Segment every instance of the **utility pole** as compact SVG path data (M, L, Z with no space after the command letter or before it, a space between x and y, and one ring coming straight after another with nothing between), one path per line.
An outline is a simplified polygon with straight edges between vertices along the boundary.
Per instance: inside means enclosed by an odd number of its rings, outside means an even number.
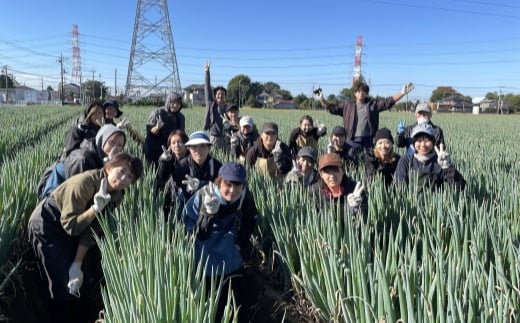
M241 99L240 101L241 97L241 79L239 79L238 86L238 104L239 110L241 106L240 106L241 104L240 103Z
M117 97L117 69L115 69L114 85L114 96Z
M5 86L6 92L5 90L6 94L6 104L8 101L8 76L7 65L4 65L5 71Z
M64 102L64 78L63 59L63 55L61 54L59 59L57 60L60 65L61 84L60 89L60 99L62 106Z

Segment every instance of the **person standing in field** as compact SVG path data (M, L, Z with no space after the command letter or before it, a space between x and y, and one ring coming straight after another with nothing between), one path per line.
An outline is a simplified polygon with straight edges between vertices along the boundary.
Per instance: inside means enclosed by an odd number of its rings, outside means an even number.
M333 207L339 208L341 214L343 215L344 205L347 204L349 214L353 217L360 217L365 221L368 215L368 201L367 196L364 191L364 185L360 182L356 182L344 172L343 162L339 155L335 153L328 153L321 156L318 163L318 168L320 180L311 186L309 192L310 196L315 200L319 208L325 210L329 209ZM343 216L341 220L343 224Z
M291 150L291 154L295 156L301 148L306 146L311 147L317 151L318 149L318 139L326 135L328 130L324 124L318 124L315 128L314 123L312 116L307 115L303 115L300 120L298 128L293 129L289 137L289 146Z
M186 146L189 139L187 135L181 130L175 130L170 135L168 139L168 146L163 148L163 153L159 158L158 168L156 176L156 187L158 191L165 190L165 199L163 208L167 219L172 214L174 214L178 192L178 188L175 183L174 177L176 169L180 166L180 161L189 155L189 151Z
M111 213L122 201L123 191L138 180L142 176L143 166L141 160L122 152L106 163L102 169L90 170L74 176L62 183L46 198L38 204L32 213L28 225L29 240L37 257L41 272L47 282L50 300L50 314L52 322L73 322L92 321L96 318L87 318L87 312L93 304L101 299L99 284L102 278L99 255L94 238L94 232L99 235L103 233L98 218L112 217ZM88 299L81 295L89 295Z
M238 161L245 164L245 159L247 151L251 148L258 139L259 135L258 130L257 130L252 117L248 116L244 116L240 118L239 125L239 131L230 137L230 147L231 155L240 160Z
M183 216L186 232L195 236L195 253L196 261L205 265L208 292L211 285L210 280L212 275L219 279L224 275L225 283L219 300L215 322L220 322L226 305L228 290L231 286L238 307L240 306L238 313L238 322L249 322L252 306L256 303L257 293L257 287L255 282L245 269L245 264L251 255L252 245L250 239L257 223L258 213L253 195L249 190L244 166L236 162L228 162L221 167L217 177L213 182L209 182L194 194L187 203L183 211Z
M378 99L369 97L369 86L363 82L358 82L353 85L353 90L355 97L355 101L345 101L338 105L330 104L324 99L321 89L316 92L316 98L329 113L343 117L344 127L347 133L346 139L349 144L356 149L363 150L373 147L373 138L376 132L379 128L379 113L389 109L394 106L396 102L409 93L414 87L413 83L407 83L403 85L401 91L390 97Z
M292 156L289 147L279 139L278 132L278 125L273 122L265 122L262 127L259 138L255 143L248 151L246 155L246 164L250 167L255 168L265 175L266 177L281 181L292 168Z
M365 151L364 156L365 174L366 182L370 182L378 174L380 174L386 187L389 187L392 182L397 165L401 156L394 152L393 147L393 138L390 130L386 128L381 128L376 133L374 139L375 145L373 149Z
M205 81L204 86L205 94L206 112L204 124L204 130L209 132L212 145L212 149L219 149L226 150L227 147L225 139L227 130L232 126L232 117L236 115L235 121L234 125L238 125L238 106L233 106L237 109L232 109L228 108L227 98L226 100L227 90L221 86L216 87L212 93L210 75L210 61L206 61L204 65L205 75Z
M64 152L62 157L66 157L72 150L79 148L84 139L94 138L104 122L104 110L102 104L96 101L85 107L84 114L77 119L75 124L66 132L64 140Z
M406 154L413 154L415 150L414 151L413 140L411 134L414 127L419 124L426 123L432 126L435 132L434 136L435 140L434 142L434 146L440 146L442 143L446 149L443 131L441 128L435 125L431 121L432 115L432 111L430 106L426 103L420 103L416 106L415 113L416 123L410 126L406 126L405 121L401 120L398 125L397 130L396 143L397 147L406 147Z
M418 184L420 191L426 187L434 188L439 188L447 184L453 187L457 190L463 190L466 183L463 177L455 167L445 149L443 143L438 147L434 146L435 138L435 130L429 123L420 123L412 129L411 135L415 153L400 157L395 174L395 179L397 183L408 185L408 183L417 176Z
M182 96L177 93L170 93L166 98L164 107L159 108L151 112L146 125L146 136L144 144L144 153L146 160L150 165L157 166L159 157L163 152L162 147L167 145L168 137L173 130L185 130L185 116L181 113L182 105Z

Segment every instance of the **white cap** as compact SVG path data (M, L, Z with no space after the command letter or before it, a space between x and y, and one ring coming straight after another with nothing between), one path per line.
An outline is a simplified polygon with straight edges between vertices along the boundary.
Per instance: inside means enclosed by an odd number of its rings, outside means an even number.
M253 121L252 117L248 116L242 116L240 119L239 123L240 127L248 126L253 127Z

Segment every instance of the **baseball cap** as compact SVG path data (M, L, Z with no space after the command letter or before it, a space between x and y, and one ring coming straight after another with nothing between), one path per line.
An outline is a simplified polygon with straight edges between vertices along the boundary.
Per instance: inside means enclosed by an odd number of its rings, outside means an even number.
M263 133L268 132L274 132L278 134L278 127L276 123L272 122L267 122L265 123L264 123L261 129L262 134Z
M239 123L240 127L248 126L253 127L254 121L253 123L253 118L249 116L242 116L240 119Z
M339 136L347 137L346 136L346 131L344 127L340 126L335 126L332 131L332 135Z
M239 107L237 105L233 104L231 105L227 105L226 108L226 112L227 112L233 109L238 110L239 110Z
M338 167L342 168L343 164L341 157L338 154L334 153L329 153L322 155L319 160L319 165L318 169L321 171L323 168L331 166Z
M219 176L225 180L229 181L242 183L242 184L247 187L246 170L242 164L235 162L226 162L219 170Z
M415 112L422 112L420 111L426 112L430 114L432 113L431 107L426 103L419 103L416 107Z
M185 144L185 146L193 146L203 144L211 145L211 142L207 133L203 131L198 131L191 134L188 141Z
M420 134L424 134L428 136L434 141L435 135L435 131L433 127L430 124L426 123L422 123L417 125L412 129L411 136L414 140L415 142L416 137Z
M309 146L304 146L298 151L297 156L300 157L307 157L311 158L313 162L316 162L317 157L317 153L316 150Z

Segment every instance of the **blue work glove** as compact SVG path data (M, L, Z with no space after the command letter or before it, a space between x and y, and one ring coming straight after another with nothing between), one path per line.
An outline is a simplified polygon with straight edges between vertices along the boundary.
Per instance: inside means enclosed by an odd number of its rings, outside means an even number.
M406 121L403 119L399 121L397 128L397 134L402 134L404 131L406 127Z

